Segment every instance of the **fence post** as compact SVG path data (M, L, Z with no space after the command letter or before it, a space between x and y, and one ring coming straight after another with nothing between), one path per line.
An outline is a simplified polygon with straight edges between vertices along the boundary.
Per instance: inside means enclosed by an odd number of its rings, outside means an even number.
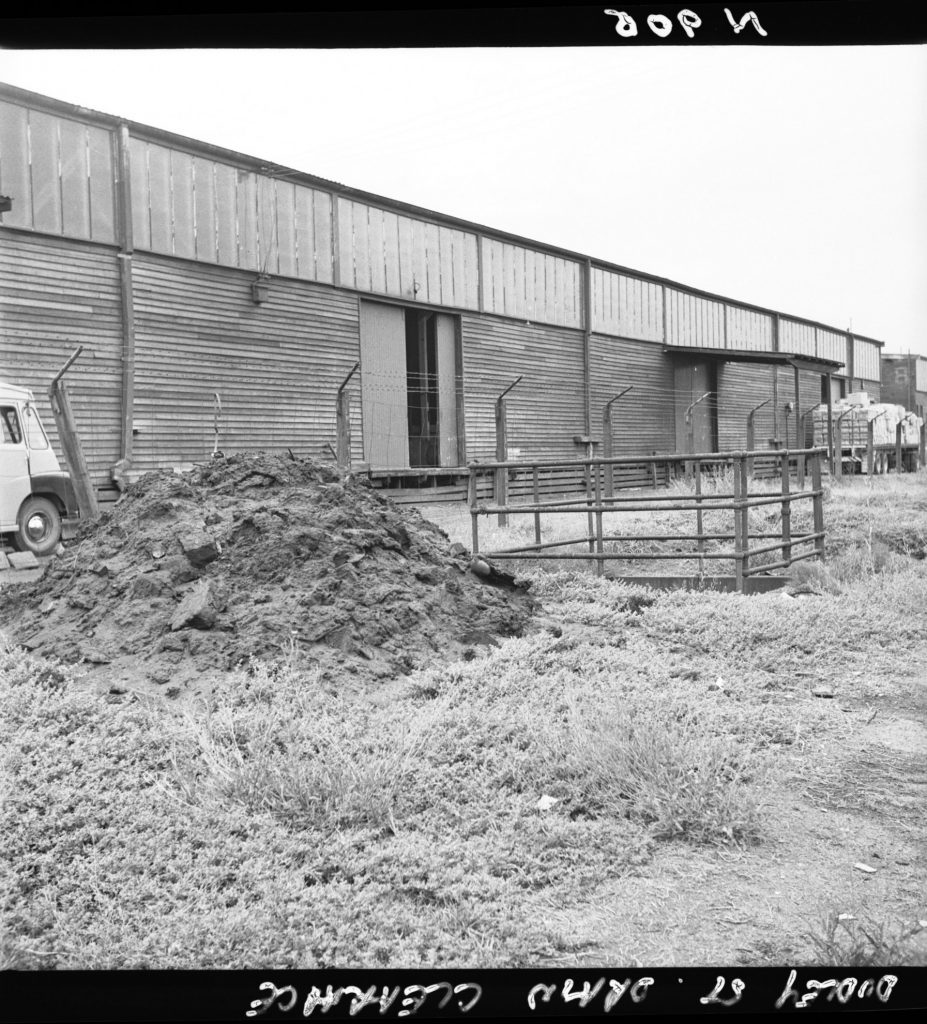
M495 407L496 461L501 462L507 461L507 410L505 397L523 378L522 374L496 398ZM508 504L508 469L495 469L494 478L494 500L497 505L504 506ZM498 513L498 525L505 527L508 523L508 513Z
M602 433L602 456L609 461L612 457L612 433L611 406L614 399L606 404L603 412ZM612 498L614 492L614 478L613 467L610 463L605 466L605 495Z
M697 549L701 555L704 551L703 526L703 515L701 497L702 492L701 481L701 462L697 459L693 465L695 477L694 482L695 486L696 504L697 516ZM700 575L704 575L704 558L700 557L698 562Z
M83 346L79 346L56 375L49 386L48 394L57 428L60 442L64 453L78 505L80 517L85 520L92 520L100 513L95 492L78 433L65 382L61 378L83 350Z
M504 397L499 397L495 404L496 462L506 462L507 444L506 404ZM508 471L504 468L494 470L494 501L497 506L507 506L508 488ZM498 525L505 527L508 523L508 515L503 512L498 514Z
M533 496L534 502L536 506L540 503L539 476L538 465L532 466ZM541 542L541 521L539 512L535 510L534 517L535 542L539 550Z
M791 566L791 539L790 520L791 516L790 489L790 475L788 450L782 454L781 465L781 489L783 498L781 514L782 526L782 560L786 562L787 566Z
M587 510L587 522L589 553L591 554L595 552L595 548L594 525L592 507L593 498L591 474L591 468L588 460L592 457L592 444L587 444L586 459L584 470Z
M740 503L742 499L742 483L739 464L739 458L736 454L732 460L734 495L734 528L735 584L737 592L744 593L744 575L742 521L740 513Z
M868 421L867 428L867 472L870 477L874 474L874 421Z
M601 466L595 466L595 496L597 509L596 514L596 551L599 556L596 560L596 575L601 576L604 570L603 551L604 553L603 530L602 496L602 477Z
M843 471L842 448L842 416L839 416L833 426L834 433L833 460L833 471L836 479L842 479Z
M903 448L902 444L903 438L903 429L902 422L899 421L896 425L895 450L895 456L896 462L895 471L898 475L903 472Z
M468 496L471 518L471 532L472 536L471 547L473 555L479 552L478 520L477 505L478 500L477 479L478 474L475 466L472 463L469 467L468 492Z
M834 431L833 410L833 398L832 375L828 372L826 376L827 399L826 403L827 413L827 422L828 428L827 439L829 454L829 469L831 473L835 473L835 461L836 455Z
M814 533L823 534L824 529L822 481L821 463L822 455L818 452L812 456L812 467L811 465L813 496L813 511ZM825 558L824 536L817 536L815 540L815 546L819 559L823 562Z
M919 457L921 467L927 466L927 423L922 423L919 433Z
M740 513L742 521L741 530L741 537L743 552L742 563L744 576L749 568L749 550L750 546L749 537L749 483L747 472L746 458L740 455L737 465L737 469L741 482L740 486L742 507Z
M604 459L611 459L613 454L611 408L614 403L633 388L629 386L607 402L603 410L602 439L603 449L602 454ZM605 494L608 498L614 495L614 472L612 464L607 464L605 474Z
M358 368L360 364L356 362L339 387L336 398L336 461L338 466L343 469L350 469L351 461L350 413L350 394L345 388Z
M754 451L756 447L755 436L755 413L767 404L773 399L768 399L755 407L748 413L746 429L747 435L747 451ZM748 459L748 476L753 476L754 470L754 460L752 457Z
M685 416L685 420L687 427L687 454L695 454L694 424L692 411L696 405L708 398L712 392L707 392L688 406ZM690 479L693 469L692 461L686 461L685 466L685 473L686 479Z

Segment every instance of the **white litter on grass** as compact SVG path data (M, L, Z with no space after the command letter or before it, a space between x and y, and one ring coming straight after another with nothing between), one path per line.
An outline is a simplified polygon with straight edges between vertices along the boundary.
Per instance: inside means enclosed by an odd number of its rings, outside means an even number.
M859 870L866 873L876 873L877 869L863 863L858 862L853 866Z
M849 920L856 920L856 917L853 915L848 913L838 914L838 920L842 921Z
M546 811L552 808L558 802L558 799L548 795L543 795L538 801L536 805L537 809L541 811Z

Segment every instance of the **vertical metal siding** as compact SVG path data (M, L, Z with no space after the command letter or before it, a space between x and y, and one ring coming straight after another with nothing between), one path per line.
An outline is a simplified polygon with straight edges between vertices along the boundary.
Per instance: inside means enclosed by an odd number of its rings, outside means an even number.
M237 201L238 249L239 267L243 269L260 270L260 258L258 234L258 194L257 175L251 172L237 170Z
M478 279L476 271L476 235L400 215L355 201L339 198L338 216L341 227L340 262L341 285L376 294L411 299L432 304L476 309L478 301Z
M726 326L727 348L768 352L773 350L773 325L771 316L745 308L727 304L726 309L727 322Z
M802 355L815 356L816 350L815 328L811 325L794 321L784 317L780 317L779 349L783 352Z
M313 231L315 258L315 269L314 280L324 283L332 283L334 279L334 259L332 230L333 208L333 198L329 193L312 189L304 189L312 194L313 220ZM298 191L303 186L297 186Z
M84 125L71 121L62 121L59 125L62 220L62 234L85 239L91 237L87 137Z
M262 273L279 274L279 240L277 226L275 180L261 175L255 175L257 194L257 238L258 268Z
M33 223L36 230L45 233L60 234L62 230L62 211L58 143L58 120L38 111L30 111L29 121L30 161L33 207Z
M724 348L724 303L705 299L671 288L666 288L667 312L667 343L674 345L719 348Z
M153 251L172 255L173 249L171 217L170 152L163 146L147 145L149 206L151 229L150 246Z
M77 424L94 485L108 485L110 468L119 456L121 384L121 302L117 257L113 251L90 243L0 232L0 377L33 390L53 445L64 464L47 395L48 383L79 344L85 350L67 378Z
M111 132L72 119L59 117L10 103L0 102L0 190L13 198L13 208L0 217L1 224L80 239L110 243L114 241L114 210Z
M821 358L836 360L842 364L832 372L841 375L846 373L847 339L845 335L825 330L821 328L816 328L816 355Z
M857 338L853 338L854 352L854 366L853 370L854 378L870 382L877 383L881 381L880 350L879 346L867 341Z
M194 174L193 159L187 154L171 150L170 157L171 197L173 255L189 259L195 258L196 250L194 219Z
M298 277L297 250L297 238L295 198L295 188L292 183L277 181L275 185L277 260L278 273L287 277Z
M11 196L13 200L12 209L0 215L0 224L31 229L33 225L33 209L29 159L29 136L28 113L25 107L0 101L0 188L4 194Z
M215 183L215 166L212 162L197 157L194 161L194 165L195 255L196 259L203 262L214 263L218 262L217 233L217 199Z
M238 196L238 175L235 169L227 165L216 164L214 168L216 201L217 262L223 266L237 267L239 263L239 253L237 219ZM133 206L136 201L133 194Z
M130 137L129 143L130 176L132 211L132 229L134 245L140 249L151 249L150 208L148 177L148 152L146 143Z
M87 129L88 145L88 162L89 188L91 199L91 240L110 244L115 241L115 178L113 144L113 136L110 132L89 125Z
M582 321L581 304L582 266L577 262L484 236L482 240L483 286L483 303L485 311L522 320L529 319L560 326L579 327ZM475 295L468 293L467 309L475 307Z

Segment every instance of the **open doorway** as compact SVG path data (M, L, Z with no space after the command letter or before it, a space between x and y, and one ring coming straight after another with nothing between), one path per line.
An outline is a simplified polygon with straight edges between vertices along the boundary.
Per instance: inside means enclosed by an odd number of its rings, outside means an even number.
M375 469L443 468L460 466L463 458L460 420L462 375L456 316L427 310L365 301L361 303L361 377L365 460Z
M439 447L439 394L437 364L437 346L436 313L405 310L409 454L410 467L440 466Z

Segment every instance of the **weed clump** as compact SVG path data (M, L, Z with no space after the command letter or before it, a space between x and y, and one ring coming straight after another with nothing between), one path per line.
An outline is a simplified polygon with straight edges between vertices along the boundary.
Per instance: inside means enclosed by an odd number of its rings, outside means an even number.
M817 928L804 936L813 950L813 962L823 966L866 967L921 965L927 962L927 923L921 922L889 924L883 920L858 919L852 915L830 912Z

